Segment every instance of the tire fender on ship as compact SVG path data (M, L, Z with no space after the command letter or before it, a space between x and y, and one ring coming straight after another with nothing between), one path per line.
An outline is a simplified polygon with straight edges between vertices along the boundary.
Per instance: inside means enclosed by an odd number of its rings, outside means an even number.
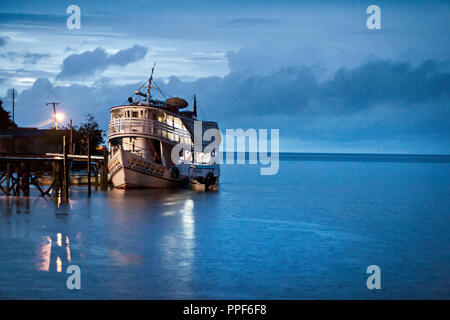
M172 178L177 179L179 178L180 174L179 169L176 167L172 167L171 172L171 174Z

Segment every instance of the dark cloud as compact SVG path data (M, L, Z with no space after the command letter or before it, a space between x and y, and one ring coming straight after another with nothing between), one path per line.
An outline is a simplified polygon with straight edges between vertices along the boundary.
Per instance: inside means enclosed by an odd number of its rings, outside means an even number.
M255 75L243 73L232 73L223 78L217 77L205 78L192 82L185 82L173 77L161 88L165 91L178 93L187 97L194 91L197 95L200 109L213 119L219 119L223 125L231 127L263 127L280 128L282 136L294 139L306 139L320 141L357 141L367 139L378 140L412 138L424 141L429 140L450 139L450 76L445 63L427 61L417 66L406 62L372 61L353 69L342 69L327 80L319 80L313 68L284 68L266 75Z
M0 36L0 47L6 45L8 39L9 41L10 39L10 38L6 36Z
M8 52L0 54L0 58L6 59L12 61L20 61L25 64L29 64L33 65L43 59L48 58L52 55L48 54L26 52L24 53L14 52L8 51Z
M134 45L133 47L121 50L115 54L109 56L104 49L99 47L92 51L86 51L80 54L73 54L64 59L61 70L57 77L61 79L76 78L90 76L96 73L104 70L110 66L113 65L125 66L133 62L135 62L144 58L147 52L147 48L139 45Z
M391 104L394 108L399 105L430 102L443 98L448 99L450 94L450 73L445 71L444 65L433 61L427 61L415 67L406 62L373 61L352 69L341 69L336 74L325 81L320 81L313 68L284 68L266 75L256 75L239 72L232 73L222 78L217 77L205 78L192 82L182 82L173 76L163 88L170 92L180 91L187 95L191 92L196 92L207 99L208 104L215 105L219 116L226 117L233 116L235 111L241 115L268 114L334 115L338 114L343 115L360 111L382 104Z
M120 66L124 66L128 65L128 64L139 60L144 58L147 52L147 48L144 47L139 45L135 45L132 47L127 49L121 50L115 54L110 56L109 55L108 64L115 64Z
M24 63L29 64L35 64L40 60L46 58L48 58L52 55L48 54L32 53L25 53L24 55L23 53Z
M449 98L450 92L450 73L442 70L441 64L434 61L427 61L414 68L410 63L401 62L377 61L375 62L370 62L352 70L344 69L339 70L331 80L323 84L319 93L319 97L326 101L333 102L334 109L342 110L342 112L350 112L367 108L379 103L423 103L429 101L440 99L442 97Z

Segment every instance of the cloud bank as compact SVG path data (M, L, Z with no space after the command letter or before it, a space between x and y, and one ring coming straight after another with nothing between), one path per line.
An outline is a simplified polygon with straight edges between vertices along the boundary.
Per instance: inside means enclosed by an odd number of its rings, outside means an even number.
M66 79L81 78L93 75L108 68L110 65L125 66L131 63L138 61L144 58L147 53L147 48L139 45L134 45L133 47L121 50L115 54L109 56L103 48L99 47L91 51L86 51L80 54L73 54L64 59L62 64L61 71L57 76L57 79Z
M207 77L192 81L183 81L173 76L167 83L156 80L164 92L184 97L191 97L193 93L197 94L200 114L205 114L208 119L219 120L221 128L279 128L282 140L307 141L321 141L358 144L370 140L375 145L387 140L414 141L415 148L426 147L428 143L434 144L436 152L449 152L450 130L450 74L447 70L448 63L429 60L415 66L408 62L382 61L370 61L352 69L342 68L327 80L321 81L314 68L284 68L262 75L233 72L224 77ZM29 89L24 90L19 96L17 104L24 107L31 119L40 119L45 108L45 103L51 100L60 101L68 116L76 121L82 121L85 114L94 113L102 126L106 129L110 106L122 104L140 84L115 85L107 81L98 81L92 86L79 85L57 86L42 77Z

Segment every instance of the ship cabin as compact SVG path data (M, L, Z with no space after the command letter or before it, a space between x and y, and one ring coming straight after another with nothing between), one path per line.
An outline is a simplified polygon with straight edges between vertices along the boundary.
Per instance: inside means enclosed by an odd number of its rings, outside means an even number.
M190 133L182 121L188 121L193 122L194 118L191 112L178 112L174 110L170 111L164 108L145 105L136 105L122 105L111 108L111 116L109 124L109 138L110 158L112 158L120 148L169 168L173 166L171 155L172 147L179 143L182 143L193 147L193 142ZM211 160L211 155L206 153L185 151L181 158L195 164L209 164Z

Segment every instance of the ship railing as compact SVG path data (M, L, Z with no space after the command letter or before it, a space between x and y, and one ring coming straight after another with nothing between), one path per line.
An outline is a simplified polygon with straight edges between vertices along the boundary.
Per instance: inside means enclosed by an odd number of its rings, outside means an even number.
M191 137L188 131L182 128L177 128L168 124L154 120L149 119L127 118L121 118L119 119L114 119L109 122L109 136L111 137L125 135L141 135L158 138L172 142L181 142L190 143Z

